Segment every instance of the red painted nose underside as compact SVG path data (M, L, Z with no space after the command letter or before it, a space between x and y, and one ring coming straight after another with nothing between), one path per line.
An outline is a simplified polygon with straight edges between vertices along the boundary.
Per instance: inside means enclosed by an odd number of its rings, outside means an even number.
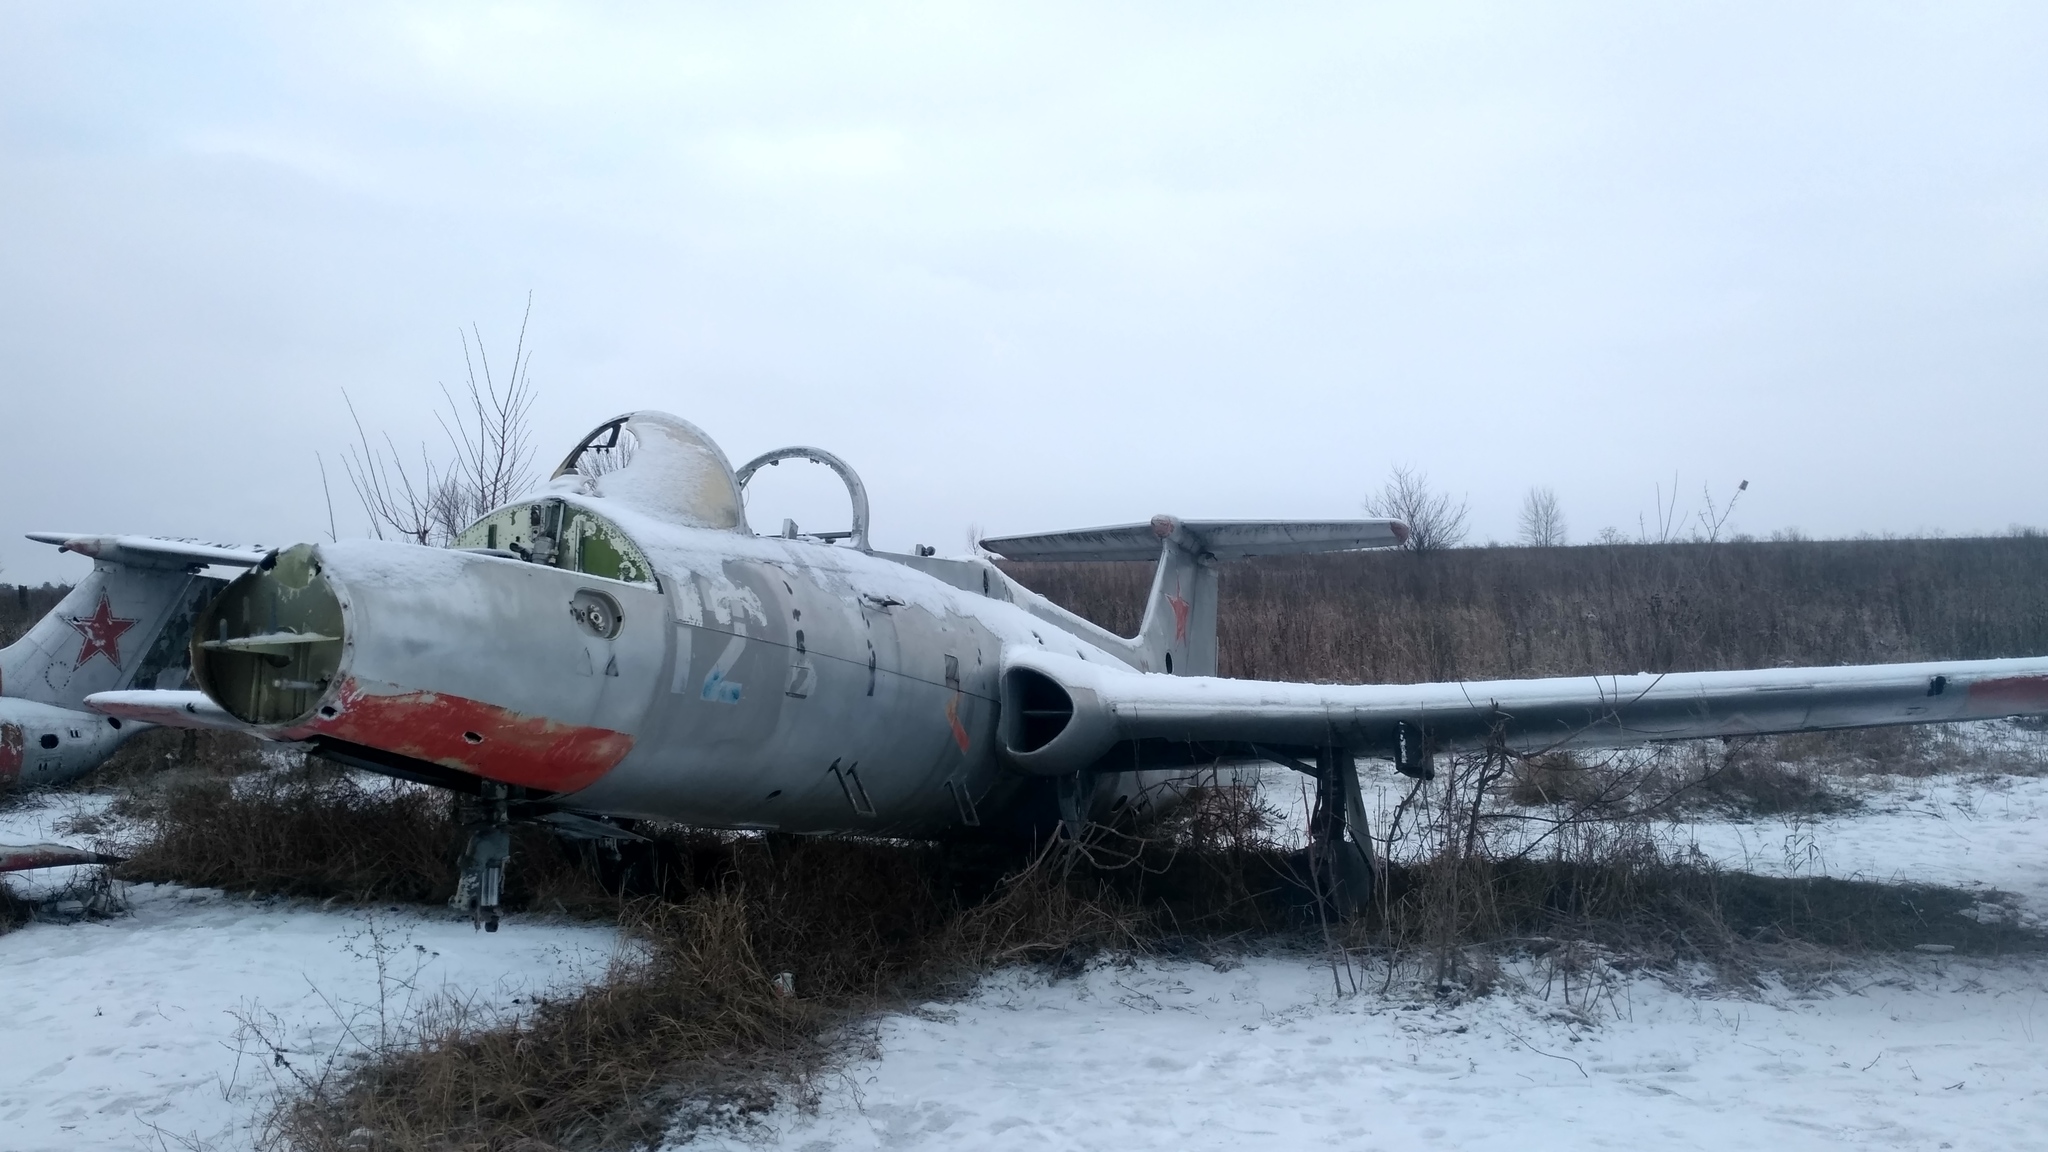
M572 792L590 785L619 763L633 749L633 736L608 729L572 725L453 695L421 690L374 695L351 679L343 682L334 718L319 718L293 737L324 735L511 784L554 792Z

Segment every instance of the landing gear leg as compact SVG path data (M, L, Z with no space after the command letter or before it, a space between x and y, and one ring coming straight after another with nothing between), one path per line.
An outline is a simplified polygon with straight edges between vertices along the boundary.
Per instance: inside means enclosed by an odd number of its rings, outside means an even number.
M1310 846L1318 871L1329 878L1332 899L1339 910L1352 914L1370 906L1375 878L1366 818L1354 757L1349 749L1341 745L1329 745L1318 751L1315 801L1310 820Z
M1084 823L1087 795L1092 790L1093 776L1086 772L1077 772L1056 778L1057 794L1061 835L1070 842L1077 842L1081 839Z
M468 842L462 860L458 890L451 903L470 912L473 924L495 934L499 926L499 908L505 865L509 857L509 841L507 789L503 784L485 783L481 803L470 813Z

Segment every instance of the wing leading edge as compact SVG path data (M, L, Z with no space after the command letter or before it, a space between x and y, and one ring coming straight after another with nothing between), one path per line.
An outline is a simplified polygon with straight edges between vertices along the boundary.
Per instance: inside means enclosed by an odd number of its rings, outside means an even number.
M1112 668L1036 649L1006 653L1004 664L1004 747L1013 765L1034 773L1057 774L1088 768L1122 742L1156 740L1189 744L1263 744L1299 747L1346 746L1362 754L1389 754L1408 741L1436 751L1478 748L1497 738L1518 753L1570 747L1613 747L1660 741L1969 720L2048 713L2048 658L1395 685L1325 685L1154 675Z
M1409 530L1401 521L1383 519L1338 521L1224 521L1184 520L1161 515L1150 522L981 540L981 547L1005 559L1020 561L1138 561L1159 559L1163 540L1179 531L1193 548L1214 559L1322 553L1394 547L1406 542Z

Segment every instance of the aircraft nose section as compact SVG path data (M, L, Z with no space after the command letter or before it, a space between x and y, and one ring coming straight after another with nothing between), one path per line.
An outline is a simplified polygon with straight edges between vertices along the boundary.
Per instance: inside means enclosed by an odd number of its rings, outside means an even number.
M224 711L276 738L314 743L337 758L423 779L448 779L449 771L548 792L574 792L604 775L632 750L636 726L658 677L666 632L657 593L614 582L610 591L591 589L592 577L543 565L454 550L380 541L345 541L289 548L234 581L199 618L191 652L198 684ZM594 597L609 607L601 626L587 609Z
M268 727L289 725L310 718L336 683L345 650L345 613L314 545L299 545L274 554L231 583L195 621L190 664L202 690L232 716L251 724Z

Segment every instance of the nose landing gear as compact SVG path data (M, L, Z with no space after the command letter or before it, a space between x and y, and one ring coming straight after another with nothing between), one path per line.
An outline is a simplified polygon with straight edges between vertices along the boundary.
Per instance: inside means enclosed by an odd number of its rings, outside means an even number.
M506 785L492 782L484 784L480 801L470 806L465 823L469 836L462 860L459 883L450 905L469 911L473 924L493 933L499 929L499 906L502 893L504 872L510 848L508 790Z

